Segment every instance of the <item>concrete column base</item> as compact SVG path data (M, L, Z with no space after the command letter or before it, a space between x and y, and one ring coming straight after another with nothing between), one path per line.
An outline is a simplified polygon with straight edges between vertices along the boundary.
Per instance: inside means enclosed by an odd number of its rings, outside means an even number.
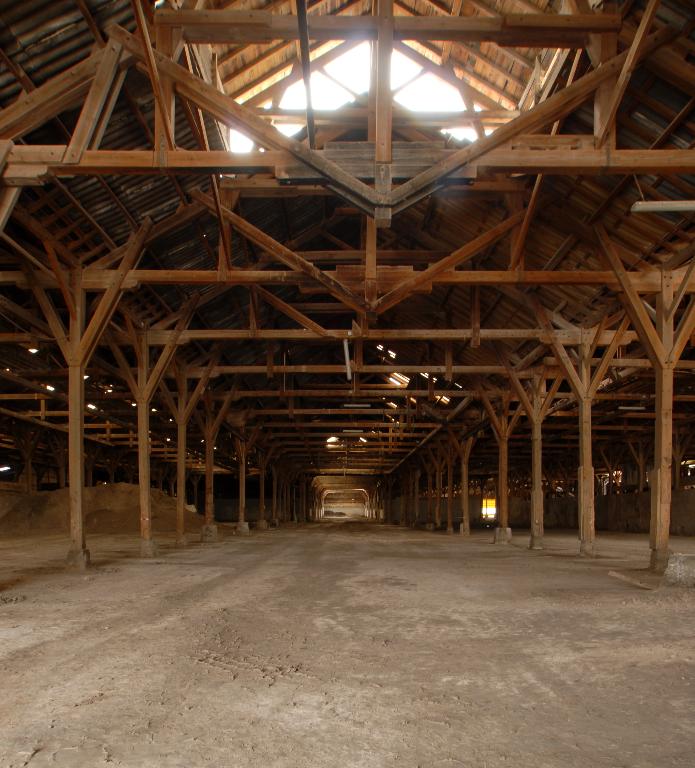
M264 520L259 520L257 524L257 528L261 530L266 530L269 526L267 521L263 519Z
M210 543L217 542L219 539L218 527L214 524L205 524L201 529L201 543Z
M434 524L430 522L429 522L425 524L425 529L429 531L433 531L434 529Z
M652 549L650 556L650 570L659 573L663 573L672 568L672 559L673 561L673 568L680 569L681 558L686 558L691 556L680 554L673 554L672 556L668 550L664 550Z
M594 542L590 542L580 541L580 545L579 552L580 556L587 557L595 557L596 553L595 550L595 546Z
M460 534L460 535L466 537L470 536L470 529L465 527L462 523L459 530Z
M275 518L271 520L271 526L274 527L279 528L280 526L280 520L277 518Z
M511 542L512 538L512 529L509 527L506 528L498 527L494 529L493 543L498 544L506 544Z
M182 535L176 537L175 544L176 548L183 548L187 546L188 544L188 540L186 535L182 533Z
M532 534L529 541L529 549L534 550L540 550L544 549L543 542L543 536L535 536Z
M156 542L152 539L141 539L140 544L140 557L145 558L153 558L157 556L158 550Z
M453 527L447 527L447 529L446 531L448 535L453 535L454 531Z
M248 522L238 522L236 525L236 535L246 536L250 535L250 531Z
M90 564L90 553L88 549L84 548L82 549L70 549L67 554L66 563L68 568L78 570L85 570L89 568Z

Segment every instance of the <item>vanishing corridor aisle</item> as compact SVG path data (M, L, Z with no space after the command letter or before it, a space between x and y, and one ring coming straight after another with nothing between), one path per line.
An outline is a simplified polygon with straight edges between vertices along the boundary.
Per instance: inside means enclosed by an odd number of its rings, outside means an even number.
M166 553L153 562L123 556L136 543L132 537L95 537L99 567L85 575L27 569L64 550L62 539L2 541L0 551L0 767L26 766L228 767L513 766L517 768L572 766L692 766L695 747L695 594L679 590L645 591L607 576L609 569L644 566L645 538L625 536L602 539L603 558L591 561L568 556L570 537L549 536L549 553L531 553L518 546L492 547L483 533L466 542L454 537L348 522L279 530Z

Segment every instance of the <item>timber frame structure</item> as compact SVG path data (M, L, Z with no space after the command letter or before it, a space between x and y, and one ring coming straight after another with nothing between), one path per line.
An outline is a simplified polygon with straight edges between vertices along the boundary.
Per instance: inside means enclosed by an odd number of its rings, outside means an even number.
M631 214L634 201L695 200L695 8L685 0L372 0L186 0L152 4L144 0L0 3L0 318L3 452L31 489L38 473L70 487L72 564L88 563L81 491L96 471L140 478L143 555L154 554L149 495L152 474L184 489L188 473L205 476L206 540L214 539L213 486L215 472L236 472L240 489L239 530L249 530L243 511L247 470L260 476L262 523L283 518L296 496L300 516L318 515L325 495L360 484L374 516L389 521L396 495L401 495L401 522L414 521L413 505L427 482L428 522L453 529L454 489L461 498L462 534L469 532L468 483L497 477L499 542L510 536L507 498L511 486L528 488L532 502L531 546L543 546L543 494L560 485L578 497L580 552L594 553L596 474L603 473L613 483L625 461L637 465L640 489L650 489L652 567L662 569L668 557L671 484L679 485L692 430L695 311L695 227L690 213ZM312 108L310 77L362 41L369 41L370 89L334 111ZM457 90L464 110L412 113L394 101L390 83L393 50ZM282 109L283 90L303 80L308 95L306 111ZM230 151L230 127L254 141L249 153ZM473 141L457 141L441 131L464 125L474 131ZM305 126L292 137L277 129L294 121ZM265 482L272 479L272 510L265 514ZM180 493L179 539L183 541L184 492Z

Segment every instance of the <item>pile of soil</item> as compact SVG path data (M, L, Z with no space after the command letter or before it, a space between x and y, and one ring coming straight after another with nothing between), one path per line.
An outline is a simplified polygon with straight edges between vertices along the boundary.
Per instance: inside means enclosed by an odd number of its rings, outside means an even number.
M53 491L45 491L28 494L9 492L0 494L0 535L43 533L67 533L69 529L69 488ZM126 483L110 484L84 488L85 528L87 533L138 533L140 528L139 486ZM171 532L176 530L176 499L156 489L151 489L152 511L152 524L154 532ZM192 507L186 507L186 530L199 530L202 519Z

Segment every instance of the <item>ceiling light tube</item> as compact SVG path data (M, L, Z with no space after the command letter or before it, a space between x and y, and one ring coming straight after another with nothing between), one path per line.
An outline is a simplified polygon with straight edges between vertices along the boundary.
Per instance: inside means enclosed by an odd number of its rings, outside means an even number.
M665 200L661 201L639 201L634 203L631 207L631 212L636 213L643 213L682 212L695 212L695 200Z

